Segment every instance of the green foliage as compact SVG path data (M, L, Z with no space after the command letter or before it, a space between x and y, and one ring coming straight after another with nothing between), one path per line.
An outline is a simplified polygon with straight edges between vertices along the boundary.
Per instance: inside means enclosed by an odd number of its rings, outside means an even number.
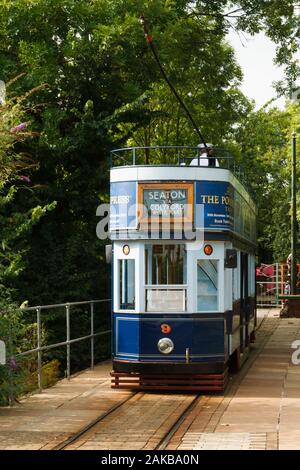
M42 387L45 388L49 387L53 385L62 377L60 369L60 362L56 359L55 359L48 362L42 366ZM28 393L37 390L38 377L37 370L36 361L32 360L32 361L26 364L26 368L27 372L26 382L23 386L22 393Z
M285 79L277 84L277 90L280 92L287 91L291 92L295 88L300 72L300 67L295 55L299 47L299 29L300 25L299 4L298 0L239 0L234 2L226 0L217 1L215 0L195 0L191 14L192 16L205 15L215 18L216 28L220 31L227 31L231 28L234 28L236 32L245 32L253 35L260 32L264 32L277 46L276 51L275 63L285 68Z
M26 264L25 257L29 247L28 242L28 235L34 225L38 223L47 211L51 211L55 206L55 201L43 206L37 206L29 208L25 211L16 206L16 201L20 196L32 191L23 182L30 183L30 177L26 175L20 175L21 171L30 172L36 167L31 158L20 150L20 145L29 137L33 137L32 131L26 129L16 130L16 126L20 125L20 120L27 116L24 101L33 91L20 97L16 96L9 98L5 103L1 103L0 112L0 232L1 236L0 255L0 339L5 342L7 351L7 364L0 366L0 404L6 404L25 390L24 385L27 381L28 369L25 358L17 356L23 348L28 349L36 347L36 341L32 345L31 330L37 327L33 324L27 324L23 317L22 312L13 308L12 301L15 295L15 280L25 268Z
M264 262L285 261L290 251L290 201L291 155L291 142L293 129L299 136L300 126L300 104L289 105L284 112L275 108L268 109L267 106L251 114L236 134L236 139L239 144L243 162L248 179L256 198L258 206L258 225L259 261ZM299 210L297 216L300 221ZM300 180L298 175L298 188Z
M6 365L0 365L0 405L8 405L9 399L19 395L23 389L23 384L26 379L26 372L22 366L23 360L15 357L15 356L20 350L20 344L24 336L24 324L22 320L20 312L16 309L7 309L3 306L3 302L0 302L0 337L6 346L6 352L8 360Z
M216 144L230 144L235 134L236 127L241 126L251 111L252 105L241 93L238 88L242 75L231 48L224 40L231 23L241 30L253 33L257 30L265 30L280 46L291 47L298 21L291 16L291 1L248 2L240 0L237 4L239 19L225 13L233 7L229 1L169 1L163 0L126 2L122 0L96 0L89 2L82 0L11 0L0 3L0 67L4 81L16 73L26 73L15 85L15 92L23 95L25 90L47 83L38 93L28 96L24 103L29 111L31 128L40 135L22 146L22 150L33 156L37 166L30 174L32 181L28 188L18 189L10 208L13 213L36 215L39 211L29 212L35 207L45 208L56 201L27 235L26 267L17 270L20 275L10 284L16 291L16 298L29 299L30 305L105 296L109 285L109 276L104 263L104 242L96 239L95 234L97 204L107 200L108 176L108 152L110 148L130 144L148 145L163 144L197 144L198 140L188 120L162 79L156 63L145 40L139 20L141 13L145 15L161 59L168 75L189 107L207 140L211 140ZM274 18L279 12L283 23Z
M0 406L6 405L11 402L19 396L37 389L38 382L37 371L37 353L20 357L20 353L33 349L37 347L37 326L30 312L23 313L20 309L11 305L8 308L5 301L0 303L0 339L5 342L7 361L6 365L0 365ZM62 375L59 361L54 359L42 365L42 386L47 387L53 385ZM42 325L41 332L41 345L47 344L48 339L48 335L46 330Z
M1 113L0 118L0 190L2 190L7 181L15 177L16 173L20 172L22 168L29 165L28 158L22 153L15 152L16 145L32 134L25 129L15 133L11 131L16 126L25 120L25 112L22 106L22 100L24 97L17 98L15 97L0 104L0 109ZM6 86L9 87L10 83Z

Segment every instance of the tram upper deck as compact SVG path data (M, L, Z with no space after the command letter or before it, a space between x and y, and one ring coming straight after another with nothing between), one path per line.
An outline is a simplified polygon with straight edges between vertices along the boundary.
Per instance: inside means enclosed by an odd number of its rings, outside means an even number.
M169 233L165 237L161 228L161 223L169 221L172 234L183 221L191 231L203 230L216 239L236 238L254 247L256 242L256 209L254 201L246 188L245 177L231 155L219 149L215 150L214 158L218 166L203 166L198 147L159 146L155 147L135 147L112 150L111 155L111 167L110 174L111 196L110 232L112 239L127 239L130 233L130 239L147 237L149 227L145 222L151 222L151 229L160 233L162 238L173 238Z

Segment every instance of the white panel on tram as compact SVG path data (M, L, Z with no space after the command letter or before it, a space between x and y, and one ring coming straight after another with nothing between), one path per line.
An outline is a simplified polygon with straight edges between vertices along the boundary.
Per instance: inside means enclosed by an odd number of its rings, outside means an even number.
M146 181L166 181L170 180L183 181L189 180L190 181L223 181L231 183L232 185L250 205L253 208L255 208L253 202L244 187L231 171L226 169L206 167L188 166L187 167L177 166L160 167L156 166L142 166L140 167L115 167L110 170L110 179L111 183L118 182L122 182L137 181L141 182Z

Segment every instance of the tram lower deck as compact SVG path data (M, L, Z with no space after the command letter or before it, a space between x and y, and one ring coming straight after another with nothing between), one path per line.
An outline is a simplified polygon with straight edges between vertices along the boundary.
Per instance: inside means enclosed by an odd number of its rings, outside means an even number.
M220 390L225 387L230 360L238 365L240 355L244 353L254 336L256 318L255 303L255 206L245 189L230 171L221 168L155 167L124 167L111 169L111 201L112 209L110 226L113 242L112 246L113 298L112 320L113 326L113 366L112 379L113 387L148 389L177 389ZM162 223L171 215L169 222L168 231ZM151 230L146 224L150 222Z

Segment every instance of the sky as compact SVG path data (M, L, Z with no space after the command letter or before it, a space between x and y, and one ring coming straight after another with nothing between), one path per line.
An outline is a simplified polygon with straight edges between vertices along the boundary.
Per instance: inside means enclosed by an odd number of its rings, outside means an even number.
M245 34L238 35L232 29L227 38L236 51L236 58L244 73L244 79L241 88L242 92L247 96L255 100L257 109L264 105L270 99L276 96L276 92L272 85L272 82L280 80L284 77L283 69L275 66L273 61L275 56L275 51L276 47L274 43L262 33L252 36ZM273 105L283 109L285 104L285 98L279 98Z

